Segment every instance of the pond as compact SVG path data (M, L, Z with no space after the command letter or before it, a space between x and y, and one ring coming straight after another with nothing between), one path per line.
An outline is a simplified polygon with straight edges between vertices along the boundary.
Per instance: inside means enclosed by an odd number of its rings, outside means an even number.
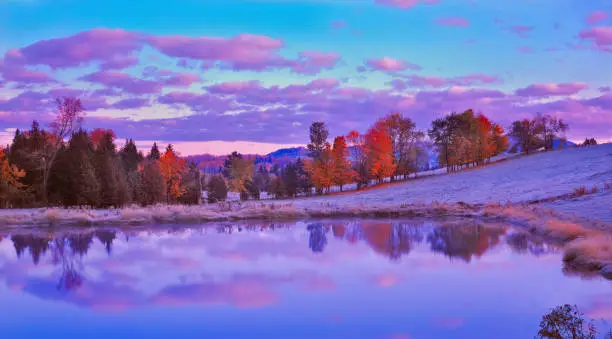
M557 245L503 225L461 220L430 221L422 220L336 220L281 223L257 223L80 229L40 229L0 231L0 337L6 338L422 338L532 338L536 334L541 317L553 307L566 303L575 304L590 318L612 320L612 282L597 276L590 276L564 269L561 251Z

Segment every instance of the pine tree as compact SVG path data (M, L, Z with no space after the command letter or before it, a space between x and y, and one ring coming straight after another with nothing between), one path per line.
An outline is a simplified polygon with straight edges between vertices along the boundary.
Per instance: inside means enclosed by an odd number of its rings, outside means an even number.
M94 163L94 152L93 145L87 133L83 130L79 130L72 135L67 150L68 163L69 167L64 169L66 172L69 184L69 192L64 205L79 206L97 206L99 203L100 187ZM63 169L58 168L53 170L59 171Z
M318 159L324 151L329 144L327 140L329 133L326 126L324 122L317 121L319 122L313 122L310 128L310 143L306 146L310 152L309 156L314 159Z
M165 200L166 194L165 180L159 166L158 161L154 160L145 160L139 172L140 180L137 191L137 201L142 205L150 205L159 203Z
M147 159L152 160L160 160L161 156L161 155L156 142L155 141L148 156L147 155Z
M120 206L119 185L119 177L123 174L118 165L118 157L114 143L114 133L106 131L102 134L96 135L97 141L97 146L95 152L95 160L97 177L100 183L100 206L105 208L113 206ZM95 130L99 132L102 130ZM90 134L93 136L96 134Z

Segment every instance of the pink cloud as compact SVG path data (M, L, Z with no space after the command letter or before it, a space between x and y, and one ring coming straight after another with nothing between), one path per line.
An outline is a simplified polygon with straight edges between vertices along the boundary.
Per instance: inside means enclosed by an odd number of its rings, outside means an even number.
M100 70L119 70L127 68L133 66L137 65L139 61L138 57L131 55L125 57L116 57L100 64Z
M469 75L447 78L436 76L425 76L413 75L405 76L404 87L413 87L417 88L430 87L437 88L451 86L472 86L478 84L492 84L501 82L501 79L495 76L483 74L471 74ZM397 89L402 87L402 84L398 81L393 81L392 86Z
M412 8L421 3L430 5L439 3L439 0L374 0L375 4L386 6L395 7L403 9L408 9Z
M12 64L47 65L53 68L60 68L75 67L93 61L108 61L120 56L125 56L142 48L142 42L138 34L118 29L97 28L92 30L79 33L68 37L43 40L17 50L9 50L5 55L5 61Z
M515 25L517 26L510 26L509 30L521 38L528 38L530 33L534 30L534 26Z
M612 45L612 26L607 26L603 27L596 27L581 31L579 35L582 39L586 40L590 40L594 42L598 46L605 46Z
M0 63L0 73L6 82L14 82L26 84L38 84L51 83L56 82L50 75L44 72L32 70L26 68L22 66L14 66L4 67L4 69Z
M604 11L594 11L590 13L589 13L586 18L586 23L589 25L594 25L608 19L608 13Z
M298 61L290 61L291 68L295 73L313 75L318 73L325 69L331 69L336 66L340 59L340 55L337 53L325 53L317 51L305 51L300 53Z
M470 23L467 19L460 17L445 17L447 18L442 18L435 20L436 23L440 25L446 26L463 27L467 27L471 24Z
M527 46L520 46L516 48L519 53L526 54L530 54L534 52L532 48Z
M528 86L524 88L517 89L515 92L516 95L524 97L537 97L560 96L564 96L576 94L583 90L588 88L588 85L584 83L548 83L544 84L535 84Z
M419 70L422 68L418 65L414 64L404 61L395 59L385 56L378 59L369 59L365 61L365 66L372 70L387 72L392 72L408 70ZM367 70L364 67L363 71Z
M103 85L107 87L117 88L129 93L138 94L160 93L162 89L162 84L158 82L134 78L125 73L114 71L101 71L89 74L80 78L80 80L86 81Z
M395 285L399 282L399 278L395 275L391 274L383 274L375 278L375 284L379 286L385 288L391 287Z
M433 320L433 323L438 326L441 327L448 329L456 329L463 326L465 322L465 320L461 318L441 318Z
M344 28L348 26L347 22L343 20L336 20L331 22L330 26L335 29L340 29Z

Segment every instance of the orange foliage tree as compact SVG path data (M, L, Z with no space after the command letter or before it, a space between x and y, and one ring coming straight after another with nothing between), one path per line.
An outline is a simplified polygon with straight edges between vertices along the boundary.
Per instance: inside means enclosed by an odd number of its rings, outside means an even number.
M375 124L368 132L365 138L365 143L367 158L367 165L368 171L371 177L376 178L379 183L381 183L385 177L389 177L394 174L396 165L394 163L393 149L392 140L383 124Z
M349 154L349 150L347 146L346 138L343 136L339 136L334 139L333 147L332 151L333 171L333 183L339 186L342 193L343 186L350 183L354 180L356 173L350 167L350 162L348 159Z
M305 167L311 177L312 184L316 188L317 192L322 192L325 188L329 193L329 187L333 184L334 174L334 164L332 152L330 145L326 144L324 149L319 153L317 158L313 160L309 160L305 161Z
M9 199L20 189L25 186L19 180L25 176L25 171L17 168L16 166L10 164L8 159L3 149L0 148L0 206L6 208Z
M95 149L97 149L99 144L107 134L111 135L113 139L117 137L113 130L109 129L108 129L97 128L90 132L90 138L92 142Z
M168 145L165 153L161 157L159 161L159 166L165 182L166 192L166 199L169 204L171 199L177 199L183 195L186 190L181 184L181 180L184 173L186 172L187 168L186 160L180 157L173 149L172 145Z

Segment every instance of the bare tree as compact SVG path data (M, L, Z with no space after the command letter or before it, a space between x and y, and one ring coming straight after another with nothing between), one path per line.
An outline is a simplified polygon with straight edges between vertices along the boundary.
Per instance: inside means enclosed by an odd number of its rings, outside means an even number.
M76 98L69 98L65 97L56 99L56 114L55 119L51 124L51 138L47 142L44 152L40 156L41 163L43 170L43 194L44 204L48 205L48 185L51 172L59 150L65 138L70 135L79 128L84 116L84 109L80 100Z

